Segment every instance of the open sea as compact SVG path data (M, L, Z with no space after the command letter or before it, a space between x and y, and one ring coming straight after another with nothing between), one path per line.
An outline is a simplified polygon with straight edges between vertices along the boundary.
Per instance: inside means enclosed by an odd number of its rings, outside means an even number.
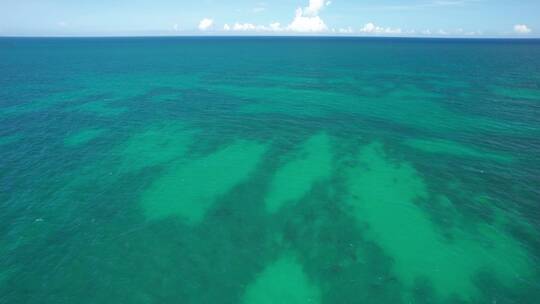
M181 38L0 38L0 303L222 304L437 303L539 303L540 295L540 40L467 40L455 39L189 37Z

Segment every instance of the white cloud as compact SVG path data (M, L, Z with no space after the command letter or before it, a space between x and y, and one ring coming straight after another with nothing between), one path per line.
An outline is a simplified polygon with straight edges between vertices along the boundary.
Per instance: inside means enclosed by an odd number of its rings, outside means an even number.
M282 31L282 30L281 26L279 22L275 22L270 24L270 29L273 31Z
M249 23L235 23L232 28L233 30L238 31L253 31L257 29L257 26L254 25Z
M294 19L291 24L289 24L287 28L292 31L297 32L321 32L327 30L327 27L323 20L318 16L305 16L302 9L298 8Z
M481 31L469 31L462 28L458 28L453 30L443 29L437 29L439 30L431 29L426 29L416 32L419 34L422 35L431 36L429 35L438 36L472 36L481 35L484 33ZM410 34L414 34L417 33L414 31L405 31L404 33Z
M437 33L440 35L447 35L450 34L446 31L442 29L439 29Z
M280 23L276 22L269 24L268 26L264 25L258 25L250 23L241 23L237 22L233 25L227 24L224 25L223 30L228 31L235 31L258 32L264 31L269 32L288 32L313 33L327 31L328 29L325 23L319 15L320 11L326 6L330 5L332 1L318 0L310 0L308 6L304 8L296 8L295 16L291 23L282 27ZM199 28L201 30L202 20Z
M277 32L282 31L284 30L281 26L279 22L274 22L267 26L261 25L257 25L249 23L239 23L237 22L233 25L225 24L223 28L226 31L234 31L257 32Z
M364 33L373 34L401 34L402 30L399 28L394 28L386 27L386 28L378 26L371 22L370 22L366 24L360 29L360 32Z
M303 13L306 16L317 16L319 12L324 6L325 3L324 0L310 0L309 3L308 7L304 8Z
M338 29L338 33L343 34L349 34L353 33L353 29L350 27L346 28L340 28Z
M325 0L310 0L308 6L304 8L297 8L295 13L295 17L292 22L288 25L287 29L294 32L320 32L328 30L328 28L325 23L318 15L325 5Z
M205 31L211 28L212 27L214 22L213 19L205 18L201 20L198 26L198 29L202 31Z
M532 29L527 26L528 25L522 24L518 24L514 26L514 32L520 34L527 34L532 32Z
M363 28L360 29L361 32L371 33L376 31L377 27L372 23L371 22L366 24L365 24Z

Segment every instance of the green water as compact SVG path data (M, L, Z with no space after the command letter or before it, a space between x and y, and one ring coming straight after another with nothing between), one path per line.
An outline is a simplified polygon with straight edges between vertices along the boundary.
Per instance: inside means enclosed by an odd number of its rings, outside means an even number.
M245 294L243 299L243 303L320 303L320 292L317 287L310 283L302 269L301 265L291 257L283 257L270 265L261 273L257 277L254 282L247 286Z
M164 175L155 181L144 193L142 199L143 208L148 218L153 219L161 219L176 215L182 218L189 223L197 223L203 220L206 213L218 199L239 184L246 181L259 163L264 150L264 146L248 142L238 142L203 158L171 166Z
M405 285L414 286L421 277L427 279L437 293L447 297L455 295L463 299L474 300L477 292L472 279L478 273L485 268L505 284L520 286L519 278L531 276L529 258L518 242L494 225L485 225L480 222L473 232L458 226L452 229L452 240L444 239L416 201L422 200L429 206L435 199L442 200L445 207L452 211L452 202L445 197L437 198L429 198L425 183L413 167L406 162L394 163L386 158L382 145L372 144L362 148L358 156L359 168L351 169L350 186L351 202L357 222L366 222L371 239L380 244L385 252L391 252L396 274ZM459 219L459 213L451 215Z
M269 192L266 199L266 210L270 213L275 213L287 203L294 203L298 201L308 194L316 182L323 182L331 175L332 157L328 136L323 134L319 135L315 135L304 143L299 152L295 153L294 158L290 160L280 168L276 172L271 184Z
M540 45L537 40L469 40L286 38L198 38L14 39L0 39L0 299L0 303L463 303L536 303L540 295Z

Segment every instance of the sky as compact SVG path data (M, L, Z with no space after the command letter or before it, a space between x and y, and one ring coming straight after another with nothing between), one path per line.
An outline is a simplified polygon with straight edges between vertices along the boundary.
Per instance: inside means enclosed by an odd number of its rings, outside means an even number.
M238 0L232 1L200 0L5 0L0 0L0 36L130 36L153 35L321 35L455 37L505 37L540 38L540 0Z

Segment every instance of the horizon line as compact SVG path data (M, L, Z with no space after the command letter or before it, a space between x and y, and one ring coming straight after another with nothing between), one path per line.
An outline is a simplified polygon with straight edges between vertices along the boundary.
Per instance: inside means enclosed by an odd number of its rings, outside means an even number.
M253 35L249 34L237 35L220 35L210 34L206 35L196 34L184 34L180 35L162 34L144 34L142 35L0 35L0 38L372 38L415 39L450 39L473 40L481 40L485 39L496 40L540 40L540 36L465 36L446 36L442 35L438 36L430 36L420 35L416 36L412 35L389 36L381 35L348 35L344 34L340 35L330 34L326 35L322 34L272 35Z

